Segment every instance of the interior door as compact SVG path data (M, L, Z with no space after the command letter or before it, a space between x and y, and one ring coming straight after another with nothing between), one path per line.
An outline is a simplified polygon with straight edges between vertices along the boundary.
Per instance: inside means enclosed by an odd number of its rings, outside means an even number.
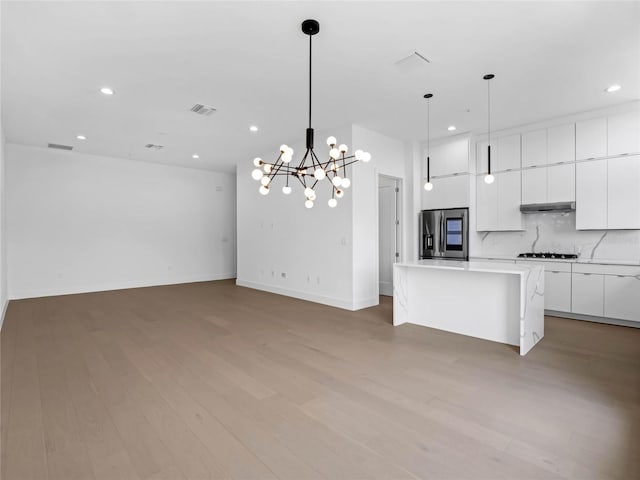
M379 176L379 241L379 295L392 296L393 292L393 265L399 257L400 236L398 199L399 193L399 184L398 180L389 177Z

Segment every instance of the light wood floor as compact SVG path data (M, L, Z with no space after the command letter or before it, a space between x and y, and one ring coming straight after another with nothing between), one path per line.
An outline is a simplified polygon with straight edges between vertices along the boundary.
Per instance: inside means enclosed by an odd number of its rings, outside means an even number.
M302 479L410 478L489 479L567 478L576 479L640 478L640 330L547 317L545 339L522 359L512 347L410 325L392 328L390 298L377 307L354 313L234 286L232 281L214 282L36 299L11 302L1 336L2 478L6 480L275 478Z

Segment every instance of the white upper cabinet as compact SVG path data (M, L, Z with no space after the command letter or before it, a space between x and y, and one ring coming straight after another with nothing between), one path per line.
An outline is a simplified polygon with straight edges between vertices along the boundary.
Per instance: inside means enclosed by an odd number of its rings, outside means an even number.
M576 229L580 230L599 229L607 229L607 192L608 188L607 181L607 159L576 163Z
M521 183L520 171L509 171L505 172L500 172L495 175L498 189L498 230L523 230L522 219L522 215L520 211Z
M576 160L581 160L607 157L607 118L598 118L576 123Z
M554 164L575 162L575 124L566 124L547 129L547 164L552 165Z
M547 129L524 133L522 136L522 167L541 166L547 164Z
M464 138L452 141L431 147L430 158L430 170L431 176L438 176L465 173L469 173L469 138ZM425 159L424 172L426 178L426 161ZM424 157L426 160L426 151Z
M523 170L522 171L522 204L530 204L547 203L547 167L539 167Z
M607 182L607 215L608 219L607 228L612 229L640 229L640 155L633 155L608 159Z
M575 124L567 124L536 131L526 133L522 135L522 167L543 166L564 163L575 162Z
M553 165L546 168L547 172L547 202L551 203L558 202L575 201L575 163Z
M498 191L496 181L491 184L486 184L482 175L476 176L476 193L477 197L476 206L476 231L493 231L498 230Z
M541 167L536 167L522 170L522 204L528 204L549 203L558 202L575 201L575 163L570 163Z
M491 153L491 167L492 173L503 171L508 171L521 168L521 136L518 134L492 140ZM488 141L480 141L476 143L476 166L478 174L486 173L488 169L487 152Z
M433 189L429 191L422 190L422 209L458 208L469 206L469 199L470 183L471 177L468 173L455 176L450 176L439 178L432 178Z
M640 153L640 111L633 111L608 117L607 134L607 155L610 156L634 154Z
M497 145L497 163L492 163L492 170L496 171L507 171L521 168L521 136L518 134L500 138L495 142Z
M477 197L476 208L476 231L513 231L522 230L522 215L519 209L521 193L520 171L511 171L509 172L499 172L494 175L495 179L492 184L485 184L483 175L476 176Z

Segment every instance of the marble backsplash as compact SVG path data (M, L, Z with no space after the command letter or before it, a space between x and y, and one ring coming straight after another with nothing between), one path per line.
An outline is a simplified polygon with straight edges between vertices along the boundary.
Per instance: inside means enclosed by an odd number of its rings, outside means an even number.
M525 231L513 232L470 232L470 256L513 256L525 252L544 252L577 253L582 260L612 260L640 262L640 230L602 230L578 231L575 227L575 212L543 212L523 215Z

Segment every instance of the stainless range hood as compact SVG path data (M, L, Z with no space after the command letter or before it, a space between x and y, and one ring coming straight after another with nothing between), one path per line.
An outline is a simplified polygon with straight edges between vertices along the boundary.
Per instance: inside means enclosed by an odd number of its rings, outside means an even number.
M553 203L524 204L520 205L520 211L523 213L554 212L568 212L575 211L576 207L575 202L557 202Z

